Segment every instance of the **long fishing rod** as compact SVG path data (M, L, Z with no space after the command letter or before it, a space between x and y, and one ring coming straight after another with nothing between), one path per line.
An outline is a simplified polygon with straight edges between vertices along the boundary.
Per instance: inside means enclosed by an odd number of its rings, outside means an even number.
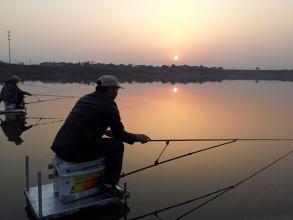
M293 151L291 151L274 161L269 164L263 168L259 170L235 184L215 191L186 201L160 209L141 215L130 219L131 220L135 220L144 218L152 215L156 216L160 213L168 210L176 208L195 201L198 200L208 197L212 195L217 194L208 200L204 202L193 208L187 212L176 218L176 220L178 220L184 217L198 209L208 204L226 193L231 190L234 189L245 182L259 174L267 169L280 161L291 154Z
M39 103L43 102L52 101L56 100L67 99L67 97L58 97L60 98L55 98L51 99L41 100L30 102L25 103L26 105L31 104Z
M169 144L169 142L166 143L166 145L163 150L160 154L158 158L155 160L154 164L149 165L135 170L131 171L127 173L122 173L120 176L120 178L122 178L135 173L151 168L165 163L185 157L205 151L220 147L226 145L233 143L237 141L237 139L233 139L235 140L230 140L227 142L226 142L202 149L192 152L185 154L169 159L162 161L159 162L160 157L162 156L162 152L164 152L164 151Z
M60 122L65 121L65 118L49 117L25 117L25 119L38 119L37 122L32 125L32 126L36 126L48 124ZM53 121L52 121L40 123L43 120L55 120Z
M39 122L33 125L34 127L38 126L43 125L54 123L63 122L64 120L63 118L63 120L49 121L50 122L39 123Z
M48 94L44 94L41 93L37 94L32 94L36 96L42 96L55 97L59 97L74 98L82 98L79 96L72 96L60 95ZM134 100L124 99L117 99L118 102L124 102L135 103L140 104L144 104L147 102Z
M199 139L153 139L148 141L151 142L185 142L208 141L228 141L237 139L237 141L293 141L293 138L210 138L204 139L206 138L203 138Z
M72 96L60 95L48 94L44 94L41 93L37 94L32 94L36 96L42 96L55 97L59 97L74 98L82 98L79 96ZM124 99L117 99L118 102L127 102L140 104L144 104L147 102L134 100Z
M77 96L71 96L59 95L49 94L51 95L45 94L33 94L36 96L53 97L57 97L68 98L81 98Z
M132 174L143 171L144 170L149 169L156 166L175 160L205 151L225 145L238 141L293 141L293 139L287 138L240 138L229 139L225 138L219 139L214 138L212 138L207 139L157 139L149 140L149 142L165 142L166 144L162 151L160 153L158 157L155 161L154 164L148 165L144 167L125 173L121 174L120 178L125 177ZM213 141L229 141L224 143L219 144L199 150L185 154L169 159L159 162L159 160L166 149L169 145L170 142L192 142Z
M41 118L35 117L29 117L27 118L34 119L38 119L38 121L31 126L35 127L41 125L49 124L53 123L62 122L66 120L62 118L59 119L57 118L43 118L39 117ZM51 120L53 119L54 121L45 122L41 123L42 120Z
M53 119L54 120L60 120L58 119L62 120L60 119L64 120L65 118L50 117L24 117L27 119L43 119L46 120L44 119L51 120Z
M49 101L58 100L59 98L61 99L65 98L63 99L70 98L81 98L78 96L67 96L63 95L43 94L31 94L38 99L38 101L26 103L24 104L30 104L42 102ZM123 109L135 107L145 104L145 102L141 101L131 100L123 99L119 99L119 101L129 102L131 103L135 103L135 104L128 106L122 107L119 109ZM42 100L38 98L38 96L51 97L56 97L56 99L54 98L55 99Z

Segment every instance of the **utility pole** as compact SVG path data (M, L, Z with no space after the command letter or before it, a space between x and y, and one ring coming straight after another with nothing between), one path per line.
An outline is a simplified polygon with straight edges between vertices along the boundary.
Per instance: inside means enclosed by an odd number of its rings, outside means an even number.
M8 29L7 33L8 31L8 39L9 53L9 62L11 65L11 56L10 43L11 37L10 33L11 33Z

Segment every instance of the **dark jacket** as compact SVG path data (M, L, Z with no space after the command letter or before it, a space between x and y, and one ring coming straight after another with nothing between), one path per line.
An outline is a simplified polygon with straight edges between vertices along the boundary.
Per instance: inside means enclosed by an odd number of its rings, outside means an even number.
M23 101L24 94L25 95L30 95L30 93L23 91L19 88L18 88L17 84L13 81L12 80L7 80L2 88L0 95L0 101L5 101L3 102L17 104Z
M51 147L53 151L63 150L61 151L77 148L81 150L90 147L97 146L99 141L102 137L108 127L110 127L113 134L114 138L130 144L133 144L136 140L135 135L127 132L124 129L116 103L99 91L94 92L84 96L79 99L71 111L65 122L57 134Z

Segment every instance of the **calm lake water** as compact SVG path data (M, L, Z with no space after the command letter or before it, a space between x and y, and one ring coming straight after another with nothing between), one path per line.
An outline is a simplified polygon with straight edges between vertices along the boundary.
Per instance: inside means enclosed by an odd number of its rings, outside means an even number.
M124 84L126 89L120 91L116 101L119 107L123 123L128 131L136 133L145 133L153 139L196 138L293 138L293 99L293 82L281 82L225 81L221 83L187 84L138 83ZM121 183L126 181L131 194L128 205L130 209L128 219L177 204L237 183L293 149L293 143L288 141L277 142L267 141L241 141L180 159L122 178ZM292 172L293 154L246 182L181 219L293 219L293 176ZM25 184L25 172L24 159L26 155L30 156L31 168L31 185L36 185L37 171L43 171L43 183L49 183L47 166L51 161L53 154L50 149L52 141L63 122L48 123L56 120L41 120L26 118L26 126L40 124L21 133L22 143L18 146L0 130L0 141L1 151L0 158L1 192L2 200L0 210L0 219L29 219L25 209L26 203L23 191ZM126 145L123 169L126 172L152 164L165 146L165 142L157 143L152 142L145 144ZM95 85L73 84L48 84L37 82L25 82L19 86L24 90L35 93L81 96L94 90ZM27 117L50 117L65 118L77 99L64 99L27 105ZM159 160L164 160L217 144L222 142L172 142ZM210 197L183 205L158 214L161 219L175 219L211 198ZM37 101L35 97L28 97L26 102ZM159 219L153 215L143 219ZM39 97L46 100L51 97ZM114 207L110 212L116 212ZM0 119L5 120L3 114Z

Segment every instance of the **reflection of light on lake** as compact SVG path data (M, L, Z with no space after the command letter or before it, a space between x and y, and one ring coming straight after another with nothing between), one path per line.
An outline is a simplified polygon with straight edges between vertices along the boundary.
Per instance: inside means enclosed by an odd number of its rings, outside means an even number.
M178 91L177 87L174 87L173 90L174 93L177 93Z

